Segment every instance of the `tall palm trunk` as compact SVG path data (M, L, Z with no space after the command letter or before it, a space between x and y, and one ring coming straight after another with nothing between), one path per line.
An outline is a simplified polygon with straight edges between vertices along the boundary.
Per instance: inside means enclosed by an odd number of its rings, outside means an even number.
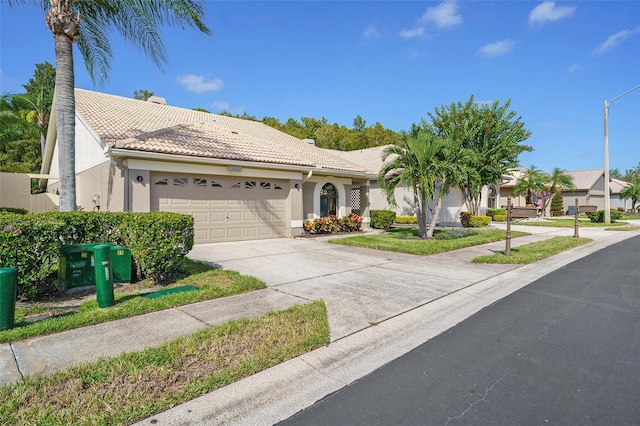
M63 34L54 34L56 61L56 94L54 107L56 111L57 139L60 186L60 211L72 211L76 209L75 148L75 118L74 113L75 107L73 60L73 45L71 39Z
M436 206L430 222L426 237L428 239L433 239L434 234L442 204L442 200L440 194L442 186L442 182L438 182L435 186L435 192Z

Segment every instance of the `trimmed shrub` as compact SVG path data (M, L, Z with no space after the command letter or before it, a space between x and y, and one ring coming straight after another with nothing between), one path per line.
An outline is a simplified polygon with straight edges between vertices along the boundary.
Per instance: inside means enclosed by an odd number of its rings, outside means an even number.
M472 216L472 214L468 212L461 212L460 215L460 220L463 227L466 228L470 227L470 220Z
M484 215L481 215L477 216L471 216L470 221L469 223L470 227L477 228L487 226L491 221L491 217Z
M559 192L554 195L554 196L551 201L551 203L550 212L551 216L563 216L564 214L563 198L561 194Z
M371 227L378 229L388 230L394 222L397 214L393 211L387 210L371 210Z
M494 219L495 221L495 216L498 215L506 215L507 214L506 209L498 208L491 208L486 210L486 215Z
M353 232L361 230L362 217L355 214L350 214L342 218L332 215L327 217L317 218L312 221L308 220L302 225L305 231L311 234L330 234L334 232Z
M492 217L493 221L500 222L506 222L507 218L507 215L505 215L497 214Z
M75 212L56 212L20 215L8 213L0 213L0 265L18 268L18 291L21 296L31 298L37 294L45 278L51 274L52 268L57 262L64 245L92 242L112 242L129 248L134 262L137 266L138 278L145 276L159 282L169 278L178 272L187 254L193 246L193 216L164 212L139 213Z
M477 231L469 229L454 229L441 232L434 234L435 239L440 240L449 240L461 238L477 234Z
M416 216L396 216L395 221L396 224L416 224L418 223L417 218Z
M50 273L58 259L62 245L59 238L64 231L65 224L52 218L40 217L33 215L1 214L0 218L1 222L0 227L0 267L13 267L18 270L17 279L17 289L18 295L24 298L31 299L37 294L39 286Z
M588 218L589 218L591 222L600 223L604 223L604 216L605 210L600 210L596 212L587 212L586 214ZM610 214L611 224L622 218L622 213L617 210L610 210Z
M13 213L17 214L21 214L23 215L28 213L28 211L24 209L20 208L4 207L0 207L0 212Z

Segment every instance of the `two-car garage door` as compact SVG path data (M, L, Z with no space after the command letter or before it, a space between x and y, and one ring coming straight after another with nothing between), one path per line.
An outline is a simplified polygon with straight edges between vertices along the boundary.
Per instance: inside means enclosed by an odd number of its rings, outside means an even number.
M156 210L190 214L194 216L195 242L200 243L270 238L286 236L286 213L287 187L285 181L271 179L251 178L234 178L202 175L154 174L151 179L151 209Z

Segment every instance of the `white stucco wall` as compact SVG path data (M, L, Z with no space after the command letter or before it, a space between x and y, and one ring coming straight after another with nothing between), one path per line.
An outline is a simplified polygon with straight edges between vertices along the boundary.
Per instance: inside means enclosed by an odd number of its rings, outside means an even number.
M75 130L76 134L75 157L75 164L76 174L83 172L108 161L104 153L104 147L99 139L80 118L76 117L76 125ZM58 176L59 174L58 143L56 143L54 150L50 172L51 175ZM51 179L48 184L52 184L58 182L58 180Z

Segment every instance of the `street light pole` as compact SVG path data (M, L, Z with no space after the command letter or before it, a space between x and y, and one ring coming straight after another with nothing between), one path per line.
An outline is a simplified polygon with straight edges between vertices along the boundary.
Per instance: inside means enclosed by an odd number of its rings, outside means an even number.
M608 120L609 104L634 90L640 88L640 84L617 96L610 100L605 100L604 103L604 216L605 224L611 224L610 209L610 183L609 160L608 137Z

